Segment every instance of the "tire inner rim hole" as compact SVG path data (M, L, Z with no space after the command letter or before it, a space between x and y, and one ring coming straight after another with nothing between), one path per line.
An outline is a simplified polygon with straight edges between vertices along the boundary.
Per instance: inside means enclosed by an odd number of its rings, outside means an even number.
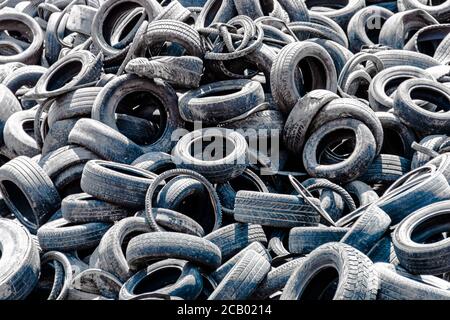
M443 38L443 37L438 34L433 34L433 31L429 32L425 32L420 34L417 40L417 45L418 51L425 54L430 56L434 56L435 53Z
M25 24L18 20L4 20L0 29L0 38L9 37L27 43L32 43L33 39L33 33L31 29Z
M359 98L363 99L368 100L369 93L370 82L367 81L367 79L360 77L361 78L356 78L350 86L348 91L347 93L356 97Z
M347 6L349 2L348 0L306 0L305 3L308 9L320 10L320 12L322 8L335 9L341 9Z
M296 85L297 90L302 97L307 93L317 89L327 89L327 83L326 76L327 72L324 65L318 58L312 57L305 57L304 59L300 60L294 73L294 81Z
M331 165L339 163L344 161L351 156L354 150L356 142L356 137L354 131L350 129L339 129L329 133L323 137L318 146L316 152L316 156L319 164L327 165Z
M31 300L46 300L49 296L51 292L56 276L54 264L60 263L56 261L50 261L47 263L42 265L41 276L40 276L38 284L33 291L30 296Z
M424 109L429 111L436 112L446 112L450 111L450 101L447 95L438 90L433 89L425 88L419 86L412 89L410 93L411 99L416 100L422 100L430 103L426 105L419 104L419 106ZM431 102L431 107L429 106Z
M3 43L0 43L0 55L3 56L13 56L18 54L22 52L14 45L15 44L5 42L1 42Z
M403 141L400 136L397 132L391 129L388 129L384 128L384 134L386 138L383 141L383 143L381 151L382 154L388 154L401 156L405 156L406 152L406 147L403 142Z
M273 0L259 0L262 11L263 12L265 16L269 16L270 14L274 9L274 4Z
M449 0L428 0L428 4L432 6L437 6L443 4Z
M30 120L32 119L24 121L22 125L23 129L27 135L34 139L35 139L34 130L34 120Z
M419 28L413 28L409 30L408 30L404 36L404 42L405 44L409 42L414 35L421 29Z
M81 179L81 174L80 176L64 185L60 191L60 195L64 198L70 195L75 194L81 193L83 192L80 185Z
M368 37L374 44L378 44L379 42L379 36L381 31L381 27L383 26L386 21L386 19L385 19L380 16L371 16L367 21L365 25L365 32Z
M226 138L222 136L212 136L208 137L200 137L192 140L188 146L188 150L191 156L196 159L202 161L215 161L223 159L233 153L235 149L235 145L231 140Z
M237 192L242 190L249 191L261 191L254 181L253 183L252 178L248 177L245 173L229 181L230 186Z
M201 274L203 281L203 288L201 293L197 299L197 300L201 301L205 301L211 294L214 290L215 289L215 285L212 284L210 279L209 279L202 274Z
M417 243L426 244L436 243L447 239L450 232L450 211L438 215L430 219L427 219L415 226L411 233L411 240Z
M255 76L259 73L258 68L256 65L249 61L238 59L241 61L228 60L222 61L223 65L227 71L237 75L241 75L247 78L250 78ZM236 44L237 46L241 43L237 42Z
M191 53L182 45L180 43L168 41L164 41L162 42L158 42L154 43L148 48L150 56L150 57L159 56L176 56L191 55Z
M339 275L336 269L332 267L325 267L318 271L314 276L310 278L303 291L301 295L299 300L311 301L314 300L332 300L336 292L338 285L339 279Z
M406 77L400 76L402 77L396 77L388 80L385 85L384 88L384 90L387 96L390 96L394 94L400 84L407 80L412 79L412 77Z
M167 114L163 104L159 99L150 92L142 91L130 93L124 96L119 102L116 109L116 124L120 132L139 145L149 145L155 142L162 136L167 123Z
M179 267L173 266L169 266L154 271L145 276L136 286L133 291L134 295L146 293L153 292L168 286L176 283L180 277L182 273L182 269Z
M74 60L76 61L70 61L59 67L54 73L48 81L46 88L49 91L53 91L59 89L63 87L71 81L72 81L74 77L78 75L81 71L84 65L80 61Z
M214 219L210 219L211 215L214 211L211 201L206 188L202 185L201 191L194 189L185 197L178 203L172 209L191 218L199 224L203 229L206 234L212 232L214 227L215 222Z
M19 212L26 221L32 225L36 226L38 224L36 218L34 214L31 206L22 190L13 183L9 181L3 181L3 191L7 194L3 195L7 197L13 205L15 209Z

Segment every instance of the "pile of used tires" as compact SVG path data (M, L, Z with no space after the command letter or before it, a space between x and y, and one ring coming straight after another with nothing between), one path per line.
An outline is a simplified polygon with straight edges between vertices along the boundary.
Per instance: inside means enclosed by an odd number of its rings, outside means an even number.
M6 0L0 2L0 277L0 299L112 299L135 300L168 299L204 300L263 299L450 299L450 2L413 0L352 0L348 1L280 0L32 0L28 1Z

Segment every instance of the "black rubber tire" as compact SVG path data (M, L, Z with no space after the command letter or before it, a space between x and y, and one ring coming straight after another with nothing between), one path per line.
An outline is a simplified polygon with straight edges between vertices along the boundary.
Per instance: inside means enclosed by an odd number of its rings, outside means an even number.
M249 298L270 270L270 263L264 257L252 250L248 250L245 254L235 266L229 272L209 297L208 300L243 300Z
M29 158L21 156L0 167L0 190L8 207L17 219L33 233L35 234L38 228L48 220L59 208L61 200L58 193L49 177L45 173L37 164Z
M441 134L450 133L450 125L449 104L448 100L450 95L450 88L435 81L423 79L413 79L403 82L398 88L394 100L394 110L397 115L404 123L420 132L425 132L431 134ZM434 112L426 110L419 106L412 99L419 99L433 103L444 112Z
M362 181L371 185L379 183L380 184L390 184L394 182L407 173L411 170L411 161L405 158L398 156L386 154L381 154L377 157L376 157L365 173L359 179Z
M415 52L403 50L383 50L376 53L375 52L375 56L380 59L383 64L385 69L393 67L406 65L413 66L423 69L427 69L434 66L440 65L440 63L436 60L431 57ZM369 63L367 66L367 71L372 75L374 65Z
M155 213L158 212L152 209L154 208L153 201L154 195L157 190L160 186L162 182L163 184L167 179L180 176L186 176L201 182L206 189L209 195L214 212L214 223L213 230L220 228L222 221L222 211L220 201L216 191L211 183L204 177L196 172L191 170L181 169L173 169L165 172L161 174L154 179L151 184L147 191L145 199L145 216L150 226L156 231L163 231L158 224L156 220Z
M204 85L196 89L189 91L182 96L179 101L179 109L181 117L186 121L190 122L201 121L206 125L216 125L242 115L264 102L264 92L260 83L256 81L241 79L234 80L220 81Z
M340 98L337 94L324 90L314 90L304 96L297 102L287 118L283 132L283 141L288 150L289 150L297 155L301 155L303 150L304 144L306 141L308 131L315 117L320 111L324 107L331 101Z
M3 105L9 107L4 107L0 109L0 145L4 145L4 135L3 133L5 124L10 117L17 112L22 111L22 108L20 103L13 93L4 85L0 83L0 103Z
M71 145L69 145L56 150L50 153L43 157L41 157L38 163L46 173L53 181L62 173L69 168L81 164L85 164L87 161L99 159L96 155L90 151L82 147Z
M229 129L217 128L208 128L194 131L183 136L176 145L173 151L173 160L178 168L193 170L201 174L213 183L224 183L242 174L247 167L248 163L247 153L248 147L246 140L242 135ZM208 147L203 150L203 146L198 144L199 140L207 142L212 141L217 141L220 147L212 158L210 154L204 154ZM196 152L201 151L200 155L192 155L192 149L193 145ZM220 154L223 147L225 149L226 155ZM230 153L229 145L233 146ZM214 142L208 145L214 147Z
M345 235L350 229L347 228L323 227L320 226L316 227L298 227L294 228L289 231L289 252L294 254L305 255L310 253L322 245L327 243L334 242L339 242Z
M126 208L139 210L144 208L144 204L147 190L152 182L157 177L153 173L128 165L98 160L91 160L85 165L81 181L81 187L83 191L101 200L122 206Z
M95 248L99 243L102 237L111 226L111 224L103 223L90 223L74 225L62 218L47 223L38 229L37 234L41 248L45 251L50 251L52 250L65 252L75 250Z
M376 205L370 205L358 219L340 241L341 242L349 245L367 255L370 250L384 235L389 228L391 223L390 217Z
M355 180L365 172L375 157L376 153L376 142L372 133L366 125L360 121L349 118L347 119L337 120L329 122L313 133L306 143L303 152L303 163L307 172L310 176L327 179L333 181L338 181L341 183L349 182ZM318 150L320 142L332 133L341 129L354 131L355 141L355 147L351 155L343 161L330 165L323 165L318 161L317 154L325 150Z
M334 300L375 300L378 286L378 279L375 272L371 268L373 264L365 255L350 246L340 243L329 243L318 248L311 253L296 270L291 276L283 290L280 300L318 299L331 298ZM330 292L330 283L335 283L332 288L334 292ZM319 282L317 281L323 277L323 281ZM329 272L331 268L335 272Z
M408 79L417 78L426 78L432 80L434 80L433 76L427 71L414 66L402 65L404 66L399 66L387 68L378 73L373 79L370 84L368 94L369 92L369 102L371 107L376 111L388 111L394 107L394 99L392 95L401 83Z
M134 93L140 100L138 93L143 93L151 95L151 99L155 99L157 102L152 101L149 106L159 109L162 118L166 123L160 123L161 127L157 140L140 146L145 153L158 151L163 152L170 152L175 144L172 140L172 136L175 130L184 126L184 122L180 117L177 105L178 98L174 90L167 84L163 82L155 82L149 79L143 79L136 75L123 75L112 80L105 85L100 92L97 97L92 108L92 118L103 123L117 131L120 131L117 127L115 113L120 112L119 108L124 99ZM148 103L149 98L147 95L145 103ZM141 112L146 111L141 108ZM139 103L145 102L141 100Z
M262 225L267 227L284 228L289 228L303 226L317 226L319 222L320 217L316 210L308 203L298 196L285 195L247 191L239 191L236 196L235 205L234 209L235 213L234 217L236 221L243 223L253 223ZM310 199L313 201L318 199ZM318 201L316 205L320 205Z
M106 125L98 121L91 119L80 119L76 124L70 133L68 141L70 143L82 146L98 155L102 158L111 161L128 164L132 162L145 152L136 144L123 135Z
M414 274L422 274L437 275L449 272L450 268L448 264L450 253L450 239L445 236L442 239L442 233L448 232L450 224L449 219L450 205L450 201L443 201L422 208L408 216L398 225L393 234L392 240L394 245L395 251L402 267ZM437 240L433 239L440 236Z
M182 177L177 178L177 177L166 183L159 193L157 198L156 205L159 208L164 208L176 211L192 219L201 226L203 235L207 234L213 231L214 227L214 218L212 219L211 215L214 215L212 205L208 205L209 198L206 188L198 180Z
M372 269L378 274L379 282L379 287L377 296L377 300L450 300L450 291L436 287L425 282L423 280L420 276L414 276L399 268L387 263L375 263Z
M376 154L379 154L383 145L384 137L383 127L375 112L365 103L357 99L351 98L342 98L340 99L334 99L324 106L318 114L314 118L310 125L309 129L311 133L317 131L330 121L336 120L340 120L344 118L352 118L360 121L366 125L372 133L376 143Z
M33 110L19 111L11 115L6 122L3 131L3 138L5 145L11 153L17 156L24 156L33 157L41 153L40 149L34 137L33 138L32 127L35 119L36 109L31 109Z
M215 269L221 265L221 253L219 247L206 239L180 233L162 232L152 232L137 236L130 240L126 252L127 261L131 269L136 270L153 260L165 258L173 258L190 261L194 264L210 269Z
M121 220L130 215L130 211L119 206L104 202L105 201L98 200L87 194L83 193L81 194L74 194L67 197L62 200L61 207L63 218L72 223L104 222L113 222Z
M440 44L450 32L450 25L446 24L439 24L437 25L432 25L424 27L417 31L411 39L405 45L404 49L422 53L430 56L434 57L436 50Z
M199 295L203 288L203 280L200 273L199 268L186 261L173 259L168 259L154 263L136 273L125 282L119 293L119 300L128 300L132 298L136 298L143 294L152 293L162 294L181 298L185 300L195 300ZM146 291L145 283L151 283L151 289Z
M403 49L407 42L407 37L411 37L418 30L426 26L437 24L440 24L433 17L423 10L410 10L408 11L400 12L390 17L384 24L380 32L380 44L387 46L393 49Z
M106 271L114 275L124 282L131 277L133 273L130 269L121 246L127 243L125 240L131 238L131 239L136 235L153 231L146 222L144 218L132 217L128 218L125 218L115 224L105 233L100 242L98 248L98 259L95 264L96 267Z
M44 42L44 32L36 21L31 17L15 10L5 10L0 18L0 25L3 30L11 31L12 33L17 32L23 37L27 39L31 44L26 49L19 53L11 55L0 55L0 64L3 64L11 62L19 62L31 65L39 64L42 53Z
M333 60L326 50L321 46L317 44L309 42L297 42L286 45L279 53L272 66L270 81L272 94L278 106L283 113L288 114L295 105L299 99L307 93L316 89L325 89L333 92L337 92L337 75ZM300 65L305 73L309 67L309 73L307 72L303 77L304 85L301 84L302 77L296 75L294 66ZM311 82L307 87L305 83L307 82L306 74L308 74ZM307 65L301 65L302 60ZM298 86L296 81L300 82Z
M339 24L342 28L346 28L351 17L355 15L359 10L364 8L366 4L366 1L356 0L345 1L313 0L306 0L305 3L310 11L317 11L321 15L330 18ZM314 7L318 7L318 9L312 10ZM320 8L327 8L321 11Z
M120 21L123 17L124 13L130 10L141 6L145 11L144 15L151 21L161 12L162 8L158 2L153 0L110 0L102 2L102 3L97 12L92 23L91 32L93 42L97 48L103 52L107 56L112 56L123 51L110 45L109 39ZM134 27L132 31L125 35L127 40L120 44L124 47L130 43L133 39L133 35L136 33L138 25Z
M71 265L71 261L67 255L63 253L55 251L51 251L44 254L41 259L41 270L42 272L42 266L53 263L54 271L55 275L52 290L49 295L48 300L66 300L69 288L72 281L73 277L78 271L75 266ZM41 272L41 277L41 279L43 275Z
M11 73L4 79L2 83L7 87L15 94L17 95L19 90L23 87L32 88L34 87L42 75L46 72L47 68L40 66L27 66L18 69ZM24 109L29 109L37 104L35 101L20 101Z
M36 85L34 91L35 96L41 98L48 98L55 97L74 90L76 86L88 84L99 79L103 64L101 55L96 56L90 52L85 50L80 50L69 54L55 62L39 80Z
M236 223L221 228L211 233L204 237L205 239L210 241L219 247L222 255L222 261L224 262L242 250L250 244L254 242L259 242L266 246L267 244L267 238L262 227L260 225Z
M23 300L31 293L38 281L40 270L40 262L38 249L30 234L22 224L11 220L0 218L0 245L2 249L2 265L0 269L2 276L0 282L0 300Z
M370 6L358 11L350 20L347 28L347 32L350 44L350 49L355 53L360 52L363 47L372 46L378 44L380 40L379 38L379 34L369 35L370 32L374 32L374 30L381 30L383 21L385 21L391 17L394 13L389 10L379 6Z
M403 184L384 194L377 203L378 206L390 216L393 225L395 225L412 213L421 208L440 201L449 200L449 196L450 188L444 175L440 172L436 172L416 182L409 184L406 190ZM398 210L398 208L402 208L402 210Z
M266 260L270 262L271 258L266 248L259 242L253 242L231 258L209 275L217 282L215 283L220 283L231 270L242 258L247 252L251 250L257 253L266 258Z
M82 88L69 93L63 95L57 98L50 108L48 112L48 123L50 127L56 122L62 120L73 118L91 118L92 107L97 96L102 88L96 87L90 87L88 88Z
M402 0L402 5L404 8L404 10L412 10L417 9L422 10L428 13L437 19L440 23L448 22L450 15L450 7L449 3L445 2L440 3L439 1L436 5L434 4L424 3L423 1L417 0Z
M156 216L155 220L160 226L169 231L184 233L196 236L201 237L205 236L205 232L202 226L194 220L188 216L184 214L180 213L176 211L162 208L156 208ZM145 217L145 212L142 212L142 217Z
M356 180L344 186L346 187L345 188L350 194L354 196L355 199L357 199L358 203L357 207L360 208L372 203L378 200L379 198L378 194L368 185L365 183L361 181Z
M450 61L450 35L447 35L441 42L437 48L436 47L435 53L433 57L435 59L443 64L448 64Z

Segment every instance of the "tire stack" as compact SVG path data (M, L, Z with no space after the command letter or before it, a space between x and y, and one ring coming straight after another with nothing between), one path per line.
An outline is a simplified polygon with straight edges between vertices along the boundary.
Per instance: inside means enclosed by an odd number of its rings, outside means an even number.
M450 298L450 1L427 4L420 0L373 1L235 0L89 0L85 1L35 0L0 2L0 300L332 300L405 300Z

